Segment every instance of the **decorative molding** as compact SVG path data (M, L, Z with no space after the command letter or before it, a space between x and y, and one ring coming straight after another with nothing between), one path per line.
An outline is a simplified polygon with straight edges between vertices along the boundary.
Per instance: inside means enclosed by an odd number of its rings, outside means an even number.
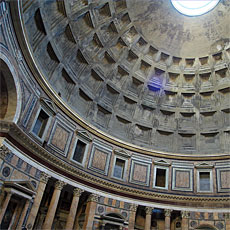
M58 180L55 184L55 189L60 190L64 189L62 188L67 184L65 182Z
M147 215L152 215L152 213L154 209L155 208L149 207L145 207L146 216Z
M76 130L76 135L79 136L89 142L93 141L92 140L92 136L89 134L90 133L84 130Z
M179 167L175 166L177 167L172 167L172 190L179 191L185 191L192 192L193 190L193 168L189 168L185 166L183 167L185 168ZM177 173L180 172L184 175L184 173L188 173L188 186L184 187L180 186L182 187L177 186L177 181L179 178L177 177ZM186 179L185 181L187 181Z
M75 188L73 191L73 195L76 196L80 197L81 195L84 191L84 190L79 188Z
M97 203L99 199L99 195L95 194L90 194L89 199L88 197L87 202L96 202Z
M133 196L140 200L147 199L151 200L153 199L159 201L159 204L161 201L174 202L178 203L197 202L202 202L221 203L226 204L230 202L230 196L221 196L217 195L211 196L205 196L201 194L198 196L178 194L169 194L160 192L150 191L146 191L142 189L134 188L119 184L115 182L108 181L95 175L92 175L78 168L51 154L46 150L40 146L36 143L30 138L16 125L12 123L8 123L7 126L9 131L7 135L10 135L13 140L17 142L29 151L32 157L38 161L45 162L51 167L59 171L71 176L72 180L76 181L80 180L85 181L89 184L97 186L103 191L108 191L108 187L111 192L114 191L118 193L122 193L124 197Z
M57 110L56 106L53 101L47 98L41 97L40 100L41 104L52 114L55 115L57 114Z
M219 167L214 167L216 168L217 184L217 191L220 192L227 192L227 194L230 190L230 184L226 181L222 181L223 174L226 173L228 174L224 177L227 178L227 177L230 178L227 176L230 172L230 168L228 164L227 167L223 165L222 167L218 166Z
M195 165L195 168L203 168L201 169L205 168L209 169L214 167L214 165L212 164L207 163L203 162L204 163L199 163Z
M149 186L150 180L150 174L151 166L151 162L149 163L143 162L139 160L135 159L132 159L130 169L130 175L129 182L135 184L145 186L147 186L145 187ZM144 181L136 180L135 181L134 175L135 177L135 167L139 167L137 166L145 167L146 176ZM139 171L136 171L136 173L140 174L139 173Z
M158 161L154 161L154 165L168 166L169 166L172 164L164 160L156 160Z
M131 156L131 154L130 154L124 150L122 149L114 149L114 154L121 156L125 158L130 158Z

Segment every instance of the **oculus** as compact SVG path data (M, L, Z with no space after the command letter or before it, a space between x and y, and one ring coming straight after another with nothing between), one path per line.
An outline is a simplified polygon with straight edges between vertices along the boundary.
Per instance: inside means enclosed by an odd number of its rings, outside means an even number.
M188 16L198 16L206 13L212 10L218 4L220 0L171 0L172 3L175 8L181 13Z

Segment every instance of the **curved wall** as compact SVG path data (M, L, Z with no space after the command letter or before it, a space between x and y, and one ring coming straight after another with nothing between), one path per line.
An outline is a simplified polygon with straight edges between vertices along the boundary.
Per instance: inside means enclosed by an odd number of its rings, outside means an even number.
M15 18L19 27L23 28L23 33L19 35L25 53L38 81L42 84L53 100L75 119L80 119L87 129L114 142L122 143L131 149L134 143L135 148L144 147L156 152L175 153L191 155L206 155L219 153L228 154L229 112L229 36L226 22L228 21L228 4L223 0L214 11L206 16L200 16L203 24L200 28L192 26L198 19L189 19L172 11L164 20L157 16L161 11L164 16L172 6L168 3L155 5L146 0L143 8L139 7L138 2L131 3L124 1L111 1L92 3L87 1L71 3L67 1L34 1L19 4L21 23ZM201 38L208 39L205 57L197 51L193 56L188 54L192 48L188 48L187 56L178 55L180 48L177 44L170 54L170 45L164 41L169 37L172 18L175 18L175 27L180 25L179 21L185 21L181 34L187 27L191 29L190 34L201 32ZM177 39L172 39L171 43L179 41L183 47L200 47L204 42L198 45L197 36L186 40L179 33ZM225 38L221 44L220 39L212 36L214 32L207 32L209 27L205 27L205 23L212 24L213 30L221 30ZM167 25L168 31L161 28L155 28L154 32L149 28L151 20L158 25ZM140 11L146 8L154 9L158 12L145 12L146 17ZM140 22L147 23L146 32L141 30ZM212 48L215 38L219 42L215 47L221 47L218 51ZM147 38L154 39L163 43L157 46ZM222 17L217 14L222 11ZM161 33L162 38L155 33Z

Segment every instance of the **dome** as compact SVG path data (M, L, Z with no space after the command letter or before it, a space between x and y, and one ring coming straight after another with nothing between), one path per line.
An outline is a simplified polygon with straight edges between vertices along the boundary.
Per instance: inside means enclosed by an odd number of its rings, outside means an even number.
M205 154L224 153L229 151L220 143L229 126L229 32L229 5L227 1L221 1L210 13L196 17L190 17L180 14L172 5L171 1L128 0L124 1L101 2L91 3L87 1L57 3L52 1L44 2L35 13L33 18L26 12L22 14L25 36L29 51L40 74L39 79L53 95L56 101L64 105L66 110L79 119L90 129L94 130L99 134L108 136L114 141L130 146L143 147L150 151L187 154Z

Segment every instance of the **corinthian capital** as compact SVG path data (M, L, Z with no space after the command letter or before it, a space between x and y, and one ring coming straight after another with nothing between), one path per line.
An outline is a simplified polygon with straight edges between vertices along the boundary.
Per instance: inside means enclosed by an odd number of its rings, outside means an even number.
M150 207L145 207L146 216L147 215L151 215L154 208Z
M138 211L137 210L138 205L136 204L131 204L130 207L130 211L134 212Z
M184 218L189 218L189 212L187 211L181 211L181 217Z
M40 181L46 184L48 181L50 177L49 175L44 172L41 172L40 179Z
M65 182L58 180L55 184L55 189L60 190L64 189L62 188L67 184Z
M230 218L230 213L224 213L224 216L225 220L229 220Z
M90 194L89 198L88 198L87 202L98 202L99 196L100 195L94 194Z
M170 209L166 209L164 210L165 216L166 217L170 217L171 215L172 210Z
M81 195L81 194L85 191L79 188L75 188L73 191L73 195L76 196L80 197Z
M7 155L8 153L9 155L10 151L6 146L2 144L0 147L0 158L4 159Z

